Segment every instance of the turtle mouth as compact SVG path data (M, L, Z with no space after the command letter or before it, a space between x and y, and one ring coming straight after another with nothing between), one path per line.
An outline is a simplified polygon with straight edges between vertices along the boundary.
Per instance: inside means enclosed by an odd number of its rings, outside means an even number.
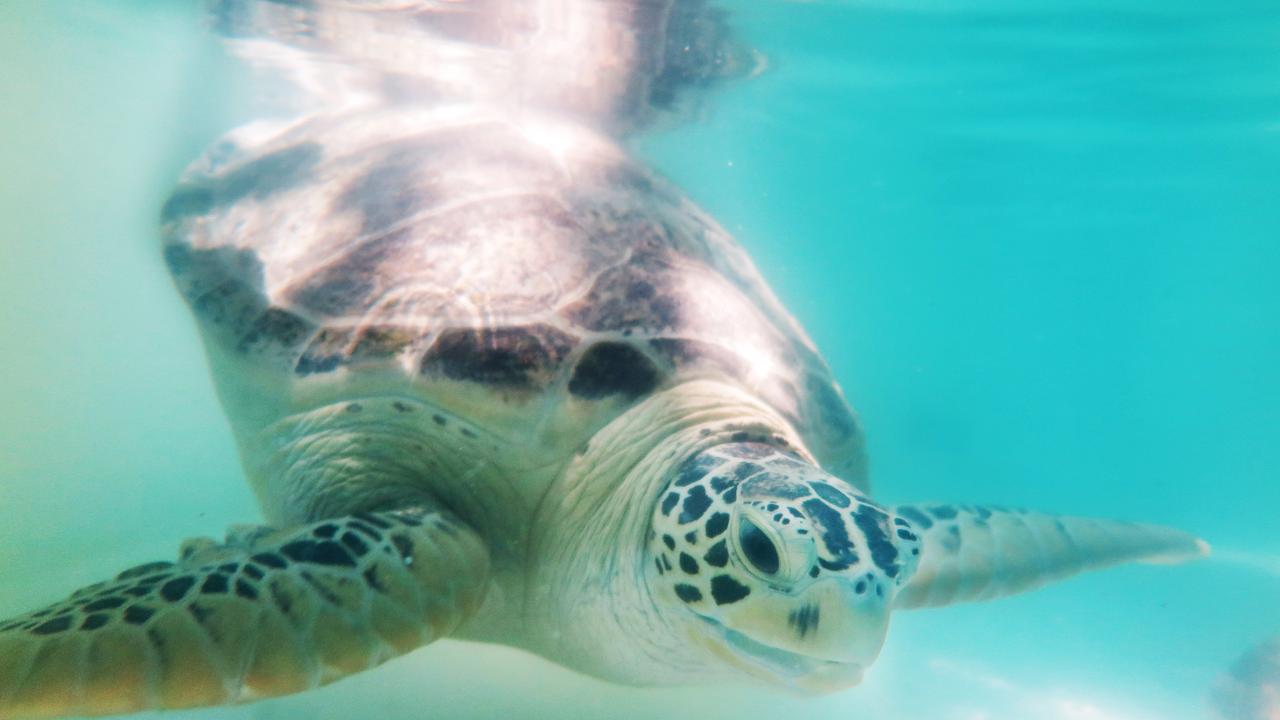
M857 684L861 679L864 668L859 663L813 656L782 649L757 640L741 632L732 629L713 619L698 616L715 630L729 650L753 666L756 671L763 671L769 678L784 684L807 690L833 690L845 688Z

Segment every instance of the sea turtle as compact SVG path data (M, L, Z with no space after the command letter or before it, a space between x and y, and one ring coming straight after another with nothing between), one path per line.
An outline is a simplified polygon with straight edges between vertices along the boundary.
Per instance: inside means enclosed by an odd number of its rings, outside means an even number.
M885 505L871 498L860 425L816 349L729 235L674 187L633 160L614 137L560 116L484 104L384 105L235 132L187 173L163 210L164 258L201 326L214 378L267 525L234 527L222 543L207 538L185 541L175 561L138 566L42 610L0 624L0 718L101 714L234 703L300 691L365 670L445 636L517 646L590 675L629 684L691 683L733 678L764 680L805 692L854 686L882 647L891 610L993 598L1090 568L1131 560L1177 560L1205 552L1195 537L1165 528L972 505Z

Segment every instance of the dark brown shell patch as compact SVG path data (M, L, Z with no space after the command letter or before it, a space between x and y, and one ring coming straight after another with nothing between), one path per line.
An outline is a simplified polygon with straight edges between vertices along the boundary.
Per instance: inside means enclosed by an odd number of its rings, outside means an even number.
M444 331L422 360L421 371L423 375L441 375L451 379L516 388L532 388L544 386L554 374L560 361L574 345L573 338L545 324L529 326L486 329L457 329Z
M660 373L649 358L629 344L618 342L600 342L588 349L577 364L568 386L569 392L578 397L592 400L614 395L621 395L629 399L634 399L652 392L662 379Z
M295 373L300 376L331 372L344 363L346 358L346 349L349 343L350 331L343 329L325 328L315 335L296 363Z
M628 261L601 274L595 281L588 295L568 309L568 316L575 324L590 330L603 332L638 331L653 333L679 328L681 324L678 298L672 295L672 288L679 285L673 281L674 272L668 253L652 249L640 249Z
M425 163L424 152L432 148L424 148L421 140L395 144L368 170L353 181L337 199L338 209L358 211L363 216L361 234L372 234L384 231L438 202L437 195L425 186L422 173Z
M408 328L392 325L377 325L364 328L351 353L351 359L355 360L372 359L382 359L396 355L409 346L419 337L418 333Z
M340 317L350 312L364 310L367 306L370 295L377 291L378 280L389 275L383 270L394 260L405 243L403 230L360 241L357 246L304 281L298 283L298 288L289 299L290 303L320 317Z

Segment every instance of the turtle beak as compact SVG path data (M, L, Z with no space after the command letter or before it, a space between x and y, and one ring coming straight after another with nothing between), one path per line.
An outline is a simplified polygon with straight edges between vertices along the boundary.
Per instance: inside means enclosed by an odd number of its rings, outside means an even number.
M724 622L702 617L712 628L722 657L752 675L802 693L825 693L848 688L860 682L864 672L877 658L887 633L890 598L865 585L859 591L858 582L843 578L829 578L812 586L800 596L780 596L752 608L750 614L725 616Z

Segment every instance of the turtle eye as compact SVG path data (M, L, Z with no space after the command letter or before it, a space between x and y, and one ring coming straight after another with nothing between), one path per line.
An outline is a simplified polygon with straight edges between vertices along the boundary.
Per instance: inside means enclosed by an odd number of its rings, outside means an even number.
M747 518L742 518L739 524L738 543L740 550L747 560L758 570L765 575L771 576L776 574L780 567L780 558L777 548L772 540L757 525Z

